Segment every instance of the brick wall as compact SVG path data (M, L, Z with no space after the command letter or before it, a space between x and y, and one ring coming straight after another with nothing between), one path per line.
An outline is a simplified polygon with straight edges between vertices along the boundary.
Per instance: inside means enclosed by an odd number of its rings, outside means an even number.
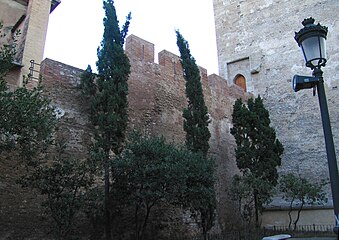
M166 51L159 52L159 64L154 62L154 44L132 35L127 38L126 45L126 51L131 63L131 72L129 80L129 93L128 97L129 105L129 130L137 129L148 135L164 135L168 141L172 141L183 144L185 140L182 112L187 103L185 92L185 81L182 75L182 69L178 56ZM252 95L244 93L239 86L229 86L224 79L216 75L207 76L207 70L200 67L205 98L211 117L210 131L212 136L210 140L210 155L215 157L217 165L217 182L216 186L218 198L218 226L225 227L228 223L226 206L228 205L225 189L232 175L237 171L234 159L234 141L230 133L232 107L235 100L240 97L246 99ZM52 100L52 104L60 110L60 132L68 141L67 149L81 159L86 157L87 147L91 141L91 135L86 106L82 101L78 87L82 70L50 59L45 59L42 66L44 93ZM22 191L15 183L15 179L19 173L14 174L12 167L16 164L8 160L4 161L0 158L1 163L0 190L0 198L1 208L0 225L5 224L6 228L0 229L0 234L12 237L14 239L22 239L17 236L26 237L36 236L34 232L24 232L13 235L16 230L23 226L35 228L29 221L24 223L25 219L24 211L29 216L39 216L41 208L38 201L34 201L37 196ZM31 204L22 205L21 201L27 201L28 196L32 200ZM20 196L19 202L9 200L15 196ZM36 218L38 222L43 218Z

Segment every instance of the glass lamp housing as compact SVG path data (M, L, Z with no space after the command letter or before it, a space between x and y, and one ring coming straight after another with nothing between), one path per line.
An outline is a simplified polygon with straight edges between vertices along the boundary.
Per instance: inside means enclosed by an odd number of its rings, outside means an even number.
M322 26L319 24L315 26L313 17L308 19L305 19L302 23L305 27L295 34L295 39L301 48L306 62L306 66L312 69L316 68L320 68L321 66L325 66L326 62L326 47L327 27Z

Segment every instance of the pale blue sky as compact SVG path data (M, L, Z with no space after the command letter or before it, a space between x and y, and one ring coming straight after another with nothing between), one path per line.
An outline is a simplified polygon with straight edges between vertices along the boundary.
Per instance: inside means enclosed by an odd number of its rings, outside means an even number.
M192 55L194 56L198 64L208 70L208 74L218 73L217 55L213 9L213 0L115 0L115 5L121 26L124 22L129 10L132 14L132 19L129 32L155 44L155 56L159 52L165 49L179 55L176 43L175 29L179 29L185 38L189 43ZM58 6L50 16L44 56L83 69L89 64L95 69L96 55L96 50L99 45L102 38L104 13L101 0L62 0L61 4Z

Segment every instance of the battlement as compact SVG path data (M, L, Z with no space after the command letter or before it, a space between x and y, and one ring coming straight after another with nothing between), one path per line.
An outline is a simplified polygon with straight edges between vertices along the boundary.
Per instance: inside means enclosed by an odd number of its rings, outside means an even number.
M183 77L183 70L180 57L175 54L165 50L158 53L158 63L155 63L155 49L154 44L134 35L129 35L126 40L125 51L131 62L132 68L132 75L138 72L139 76L135 78L140 80L140 74L144 74L145 72L154 73L159 76L161 75L167 79L167 83L171 85L177 85L180 89L179 85L182 87L185 81ZM199 66L201 81L204 91L213 91L217 83L219 88L225 89L225 93L230 94L230 96L237 95L241 96L245 93L242 88L234 84L228 85L225 79L214 74L209 76L208 77L207 69ZM170 84L173 79L177 82ZM154 79L157 78L153 76Z
M147 63L155 63L155 45L139 37L132 34L127 37L126 42L125 51L127 55L131 61L139 61ZM158 65L163 67L166 71L170 72L175 75L182 75L183 71L179 56L166 50L162 50L162 51L158 53ZM203 82L207 82L208 77L206 69L199 66L200 74L201 72L201 77Z
M159 65L169 69L172 69L174 74L178 74L182 75L183 73L183 71L182 66L180 61L180 57L166 50L164 50L158 53L158 57Z
M131 35L127 37L125 51L130 60L134 60L147 62L154 63L154 44L149 42L134 35Z

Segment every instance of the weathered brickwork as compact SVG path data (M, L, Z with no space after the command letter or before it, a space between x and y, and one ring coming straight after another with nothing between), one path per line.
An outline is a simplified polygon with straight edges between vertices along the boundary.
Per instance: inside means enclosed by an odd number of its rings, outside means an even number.
M7 240L8 239L17 239L15 240L24 239L44 239L45 233L50 230L51 220L46 215L41 205L42 197L36 192L29 189L23 189L15 182L26 172L18 163L13 155L6 156L2 155L0 159L0 233L1 239Z
M52 103L58 111L58 116L60 119L61 123L58 130L60 134L67 142L67 148L72 154L81 159L87 156L87 147L91 142L91 135L90 126L87 113L86 104L81 96L79 89L80 76L83 70L78 69L62 63L48 59L43 61L41 70L42 71L44 90L46 96L53 101Z
M130 127L139 129L146 133L155 135L162 134L170 141L174 141L178 143L184 143L185 139L185 134L183 130L183 125L182 110L186 106L187 102L185 94L185 81L182 76L183 72L179 57L165 50L158 53L159 65L151 61L146 61L147 58L139 55L134 56L134 50L139 48L139 54L143 48L145 56L151 56L155 48L149 47L147 42L132 35L127 39L126 52L131 60L132 72L129 81L129 107ZM210 147L210 154L215 157L217 164L216 168L218 203L218 223L223 230L230 221L226 214L229 208L225 207L229 204L225 189L231 178L237 170L234 159L234 141L229 131L232 122L231 115L232 107L235 100L240 97L247 99L250 94L245 94L241 88L235 85L229 86L224 79L216 75L207 76L207 70L200 67L205 100L209 110L211 121L209 128L211 132ZM145 49L150 49L151 53L145 52ZM129 45L128 42L133 42L133 45Z
M185 92L185 82L179 57L165 50L159 53L159 64L154 63L154 44L132 35L127 38L126 45L126 51L131 63L131 72L129 80L129 130L137 129L147 135L164 135L168 141L172 141L183 144L185 140L182 112L187 103ZM225 192L227 182L236 171L234 156L234 141L229 132L231 121L231 113L233 104L236 99L241 97L245 99L252 95L246 93L239 87L234 85L229 86L224 79L216 75L207 76L207 70L200 67L205 98L211 118L210 130L212 136L210 140L210 153L216 160L218 207L218 226L224 227L229 220L225 218L226 214L227 196ZM67 149L80 159L86 157L87 147L91 142L91 131L86 106L81 97L79 87L81 70L47 58L43 63L41 68L43 77L44 93L52 100L52 104L59 110L60 123L59 134L67 139ZM41 217L39 201L35 201L37 194L32 195L16 186L15 179L21 174L11 170L15 164L7 160L1 162L1 176L8 176L0 178L0 196L1 208L0 225L7 227L0 230L0 234L9 236L15 239L22 239L18 237L34 237L39 233L29 232L30 227L35 228L39 222L45 218ZM20 228L22 224L29 230L14 235L13 228ZM36 219L32 224L27 222L28 215ZM14 195L21 201L11 201Z
M18 162L16 157L12 154L8 155L1 155L0 161L0 239L44 239L46 233L51 231L50 227L53 226L50 218L46 216L41 205L42 197L36 192L29 189L22 188L16 182L25 172ZM77 86L81 70L53 61L47 59L42 66L42 73L44 76L44 83L46 87L45 93L49 98L53 100L53 104L60 111L61 123L59 127L59 131L57 135L64 137L67 141L67 150L80 160L86 157L87 147L90 141L90 134L87 116L85 110L82 106L80 94Z
M234 0L214 0L214 8L220 75L226 79L231 86L237 73L246 77L247 90L256 95L260 94L264 99L265 106L269 109L273 127L276 129L278 138L283 144L285 149L280 170L281 174L292 172L297 173L312 180L325 179L329 177L323 133L317 96L312 96L312 90L304 90L297 93L292 92L291 79L294 74L311 75L310 69L306 68L301 52L294 39L294 33L303 27L300 22L305 18L312 16L323 25L327 26L329 30L327 41L328 64L324 69L325 86L328 102L337 157L339 148L339 113L338 109L339 101L338 93L339 69L339 51L338 47L339 31L338 17L339 5L337 0L254 0L250 1ZM287 204L277 198L272 204L280 207ZM330 224L334 222L334 217L329 215L327 220ZM329 185L327 189L329 199L332 199ZM332 207L332 201L327 204ZM286 225L286 221L279 223Z
M185 134L183 130L183 125L182 110L187 104L185 94L185 81L182 76L183 73L179 57L165 50L160 52L158 56L159 64L144 60L148 58L138 55L135 58L133 50L139 49L138 54L143 48L145 55L152 56L152 53L145 52L145 49L149 49L153 52L154 50L147 43L135 36L130 36L127 40L126 51L131 61L132 67L132 71L129 82L129 106L130 126L140 129L146 133L153 134L163 134L168 140L180 143L184 143L185 139ZM217 162L217 175L218 211L219 223L222 229L230 222L226 214L229 208L224 207L228 204L228 199L226 193L226 187L233 175L237 172L234 157L234 141L229 131L232 122L231 115L232 107L235 100L240 97L247 99L250 94L245 94L241 88L235 85L229 86L224 79L216 75L207 76L207 69L200 68L205 99L211 118L210 129L211 133L210 146L210 154L215 157ZM132 46L127 43L134 42Z

